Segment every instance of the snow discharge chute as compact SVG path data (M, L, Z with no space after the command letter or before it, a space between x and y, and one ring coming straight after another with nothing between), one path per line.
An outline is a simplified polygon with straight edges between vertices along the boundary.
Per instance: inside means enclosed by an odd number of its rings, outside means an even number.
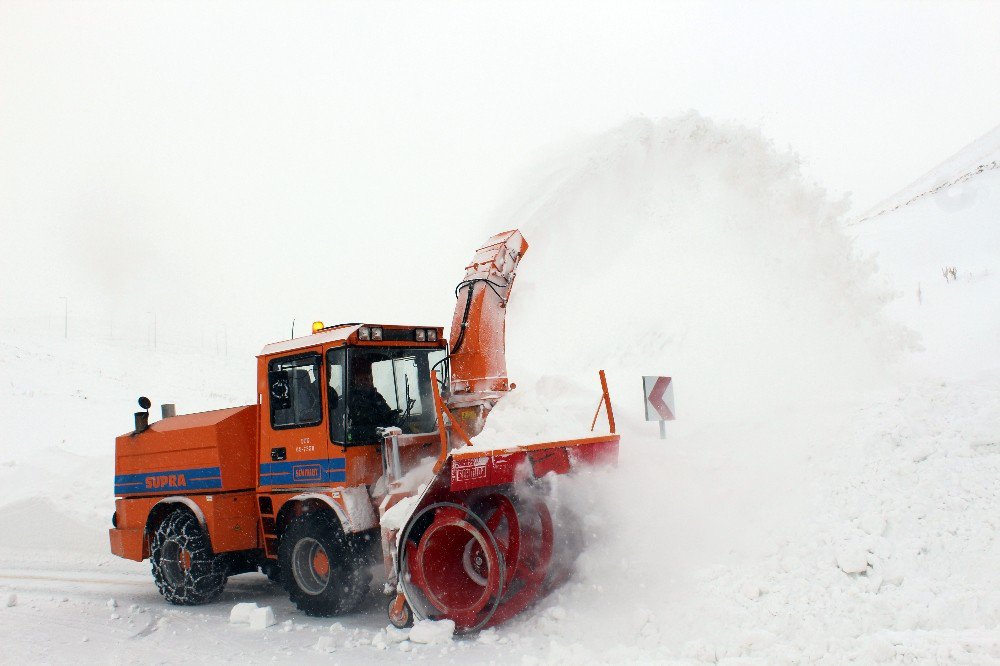
M463 279L456 288L456 305L450 334L451 346L450 350L451 392L445 401L453 414L462 421L468 435L473 437L481 432L488 413L511 387L508 383L505 356L505 330L506 308L514 282L516 267L529 246L517 229L495 235L476 251Z

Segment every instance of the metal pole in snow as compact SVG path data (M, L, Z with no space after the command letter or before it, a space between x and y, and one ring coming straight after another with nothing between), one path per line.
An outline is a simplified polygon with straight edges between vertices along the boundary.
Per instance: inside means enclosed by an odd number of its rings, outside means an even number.
M666 432L665 423L667 423L663 420L660 420L659 422L660 438L661 440L665 439Z

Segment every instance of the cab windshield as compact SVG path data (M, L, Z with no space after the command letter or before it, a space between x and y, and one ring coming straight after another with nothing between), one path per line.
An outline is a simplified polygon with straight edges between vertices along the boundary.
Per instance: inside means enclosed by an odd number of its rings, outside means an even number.
M379 427L398 426L406 434L429 433L437 429L430 377L431 368L447 356L444 349L352 348L347 351L347 364L342 364L343 380L335 382L334 374L338 374L334 362L329 363L331 376L330 389L347 387L340 394L346 394L346 400L331 401L331 439L350 445L377 443L381 441L376 432ZM334 431L337 427L335 419L340 421L340 438ZM344 357L342 347L339 356ZM444 375L438 365L439 374Z

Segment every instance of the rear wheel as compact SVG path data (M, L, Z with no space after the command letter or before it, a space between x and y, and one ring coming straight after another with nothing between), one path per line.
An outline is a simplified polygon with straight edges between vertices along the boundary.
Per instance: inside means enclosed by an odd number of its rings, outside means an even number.
M297 607L308 615L331 616L349 612L356 607L368 589L366 573L354 553L338 522L327 513L312 513L299 516L290 522L279 543L279 567L281 584Z
M159 526L154 535L151 550L152 573L158 589L168 602L179 605L195 605L212 601L220 595L227 581L228 571L225 560L212 552L210 541L195 517L186 510L178 510L170 514Z

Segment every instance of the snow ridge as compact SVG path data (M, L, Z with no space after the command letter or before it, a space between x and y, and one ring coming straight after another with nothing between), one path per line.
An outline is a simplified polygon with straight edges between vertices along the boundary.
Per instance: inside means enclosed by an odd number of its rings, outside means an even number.
M969 171L951 180L939 184L931 189L922 192L904 201L889 208L882 209L877 212L858 219L855 223L861 223L908 206L928 196L936 194L977 177L988 171L1000 169L1000 160L995 160L988 163L981 164Z

